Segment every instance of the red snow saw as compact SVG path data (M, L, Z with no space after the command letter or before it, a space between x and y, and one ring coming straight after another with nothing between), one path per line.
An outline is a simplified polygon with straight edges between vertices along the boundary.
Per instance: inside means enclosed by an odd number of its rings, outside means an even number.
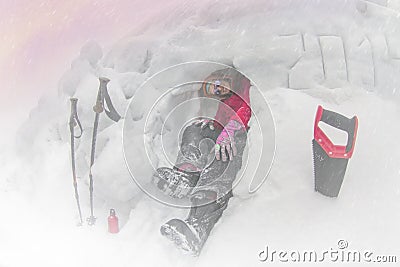
M318 108L316 115L314 129L314 138L312 142L313 148L315 187L315 191L329 197L337 197L339 193L344 177L349 159L350 159L353 153L356 140L358 125L358 118L355 116L350 119L335 112L323 109L320 105ZM320 121L338 129L347 132L347 146L335 145L322 130L319 126Z

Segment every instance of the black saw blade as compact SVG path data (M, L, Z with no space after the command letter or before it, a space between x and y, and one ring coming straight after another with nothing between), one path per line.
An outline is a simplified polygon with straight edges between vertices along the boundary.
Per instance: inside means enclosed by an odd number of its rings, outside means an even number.
M315 191L329 197L337 197L340 191L341 186L343 182L348 162L348 159L340 158L331 158L324 150L314 138L312 141L313 150L314 168L315 187Z

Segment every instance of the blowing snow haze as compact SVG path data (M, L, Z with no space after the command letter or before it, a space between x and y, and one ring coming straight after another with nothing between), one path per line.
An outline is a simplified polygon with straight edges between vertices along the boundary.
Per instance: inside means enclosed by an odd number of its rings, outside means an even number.
M70 67L72 59L78 55L82 45L89 41L94 40L100 43L103 47L107 47L132 31L139 31L145 23L161 12L166 12L172 5L181 5L179 1L172 2L158 1L118 1L118 4L104 1L78 1L74 0L66 2L52 1L34 1L20 0L18 1L1 1L0 6L0 35L2 39L0 46L0 79L2 83L2 89L0 93L0 116L8 125L10 132L6 134L8 139L12 136L42 95L56 92L59 80L63 73Z
M373 256L386 255L400 256L397 246L400 233L400 184L399 173L400 151L399 134L400 42L399 2L393 0L237 1L121 1L111 3L99 1L21 1L0 2L0 33L4 40L0 43L1 119L10 131L2 131L2 142L9 146L0 153L0 208L4 217L0 224L0 266L258 266L277 263L260 261L259 256L267 248L290 251L338 249L338 244L348 244L348 249L374 252ZM235 187L229 205L210 235L199 257L194 258L182 253L160 235L160 226L174 218L184 218L189 211L161 204L148 197L133 180L127 168L125 156L137 167L134 173L148 183L155 170L148 167L151 159L158 168L166 164L158 150L143 151L124 147L122 135L129 144L143 143L143 125L148 125L147 139L154 148L161 140L160 122L169 121L163 111L191 98L191 94L169 94L148 119L140 108L153 105L153 101L167 84L186 79L190 73L166 77L164 82L148 84L146 93L138 93L141 84L159 71L177 64L193 61L210 61L234 66L252 80L250 99L253 116L262 118L268 110L259 103L265 97L273 115L276 129L270 139L262 140L253 118L249 123L248 141L244 156L263 148L275 156L268 179L256 194L249 194L247 186L252 177L249 171L243 171L243 181ZM314 191L314 171L312 146L314 118L318 105L349 117L357 115L359 122L357 141L338 198L327 198ZM75 227L79 219L75 200L71 169L71 143L68 121L70 114L70 97L78 98L78 112L84 134L75 144L77 182L84 221L90 214L89 187L90 158L95 104L99 85L99 76L109 77L108 89L112 102L122 119L115 123L102 114L99 122L95 160L92 170L94 181L94 210L97 221L95 226ZM168 123L163 137L171 141L164 147L174 152L178 145L174 122ZM113 235L107 232L107 218L112 207L119 218L120 233ZM263 97L256 98L253 92L256 85ZM363 266L365 262L350 262L348 266ZM124 125L127 118L133 127L127 130ZM10 137L16 137L17 145L13 146ZM253 168L257 162L249 162L249 169Z

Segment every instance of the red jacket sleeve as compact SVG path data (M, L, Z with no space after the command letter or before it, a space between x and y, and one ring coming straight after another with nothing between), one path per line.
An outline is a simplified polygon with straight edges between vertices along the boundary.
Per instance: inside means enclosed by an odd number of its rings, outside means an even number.
M248 123L251 117L252 111L251 112L250 101L250 81L247 79L243 79L242 81L242 85L243 91L238 94L242 100L239 108L236 112L236 113L231 116L230 120L235 120L239 122L245 126L246 129L248 127Z

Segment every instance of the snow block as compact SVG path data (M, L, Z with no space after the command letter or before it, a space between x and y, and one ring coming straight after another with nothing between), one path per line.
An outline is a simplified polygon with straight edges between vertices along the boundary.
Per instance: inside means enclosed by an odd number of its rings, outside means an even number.
M397 59L400 60L400 39L397 37L399 36L397 32L396 34L392 35L388 35L386 39L387 41L388 56L393 59Z
M323 70L322 57L317 37L306 33L303 37L304 39L304 46L305 50L300 58L297 63L293 65L289 72L289 76L288 80L289 88L294 89L306 89L311 88L317 84L321 83L324 79Z
M369 2L375 4L386 7L388 4L388 0L365 0L365 2Z
M323 67L325 78L325 84L327 87L334 88L342 86L348 79L347 64L345 56L344 44L342 38L337 36L320 36L319 40L321 48L323 63Z
M349 49L348 53L348 57L349 79L351 83L372 92L375 85L375 66L370 40L364 37L361 41L355 42L350 44L351 49Z

